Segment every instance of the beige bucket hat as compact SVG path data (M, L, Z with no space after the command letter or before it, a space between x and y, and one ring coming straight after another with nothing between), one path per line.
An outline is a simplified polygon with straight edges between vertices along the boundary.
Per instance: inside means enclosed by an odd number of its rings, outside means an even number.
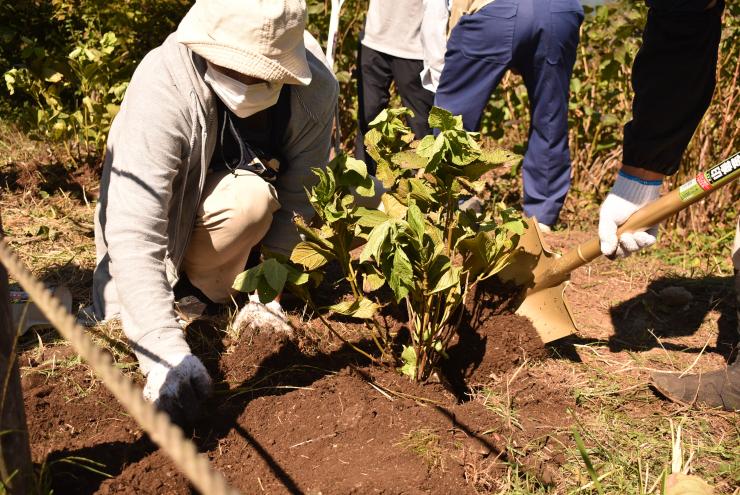
M306 6L304 0L197 0L180 23L177 32L177 40L213 64L270 82L307 85L311 82L311 73L306 57L303 35L306 22Z

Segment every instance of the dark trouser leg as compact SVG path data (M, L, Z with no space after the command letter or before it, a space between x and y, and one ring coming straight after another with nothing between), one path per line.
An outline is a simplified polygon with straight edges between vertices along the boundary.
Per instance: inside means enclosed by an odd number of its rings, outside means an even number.
M570 186L570 174L571 166L568 136L568 118L569 84L575 60L579 36L579 27L583 17L580 11L552 12L550 21L540 40L547 50L539 50L533 61L519 63L531 103L531 124L528 145L522 164L524 199L523 209L526 215L536 217L538 222L548 225L555 225Z
M643 168L670 175L677 171L682 155L710 103L714 88L718 46L721 34L721 16L725 1L720 0L716 6L708 10L703 10L710 0L679 1L647 0L650 8L641 46L633 66L632 82L635 93L633 104L633 120L625 124L623 164Z
M455 115L462 115L465 130L474 131L479 129L483 111L493 91L505 73L511 60L514 34L516 6L497 2L492 2L475 14L462 17L452 32L448 41L444 67L435 98L435 105L451 112ZM488 14L503 14L500 18Z
M740 347L740 218L738 218L737 223L734 243L733 245L732 258L734 267L735 277L736 314L736 318L737 342ZM740 367L740 352L737 352L735 359L735 366Z
M358 62L358 123L359 131L356 139L355 150L355 157L364 161L368 165L368 169L373 175L375 171L375 163L365 151L364 136L368 130L369 124L388 104L390 95L389 90L392 79L392 75L389 56L360 44Z
M431 133L428 123L429 112L434 102L434 93L425 89L421 84L420 72L423 68L423 62L419 60L406 59L393 57L391 63L393 78L404 106L414 111L414 117L410 118L408 122L417 140Z

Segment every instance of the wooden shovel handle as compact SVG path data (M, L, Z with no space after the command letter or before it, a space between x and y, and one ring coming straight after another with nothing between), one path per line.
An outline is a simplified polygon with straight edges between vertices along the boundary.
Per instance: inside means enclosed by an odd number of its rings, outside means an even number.
M671 192L637 210L618 230L616 234L645 230L657 224L694 203L704 198L721 187L730 183L740 178L740 152L730 158L702 173ZM597 236L581 244L576 248L568 252L553 263L548 279L555 278L563 278L575 269L594 260L602 254L600 248L600 241Z

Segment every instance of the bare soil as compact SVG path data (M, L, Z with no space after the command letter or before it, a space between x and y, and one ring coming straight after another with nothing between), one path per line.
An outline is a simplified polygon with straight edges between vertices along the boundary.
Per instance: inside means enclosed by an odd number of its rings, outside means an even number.
M413 384L389 368L370 367L360 356L329 337L316 319L299 320L300 308L294 306L292 319L298 328L295 337L225 333L223 321L197 320L188 327L188 339L217 382L217 390L191 435L201 450L242 493L509 493L543 493L542 485L553 482L551 493L572 493L591 483L570 433L577 428L589 448L607 493L637 493L637 464L650 465L650 483L670 461L669 417L684 423L685 448L696 448L692 470L714 485L716 493L733 494L740 482L739 441L736 415L705 410L691 411L657 398L647 385L651 370L704 371L724 366L738 344L731 274L678 270L647 255L616 263L600 260L576 271L566 295L579 326L578 334L543 349L527 321L511 314L506 288L486 287L475 296L480 312L471 308L453 345L445 375L450 383ZM23 386L34 460L53 493L193 493L192 488L67 345L51 332L29 333L21 344ZM88 304L94 254L91 218L97 178L87 167L70 176L55 163L37 166L49 152L42 150L41 155L17 160L3 170L4 193L0 201L7 238L40 279L70 284L76 307ZM95 329L106 336L121 369L141 381L117 329ZM589 237L588 233L563 231L546 236L553 248L568 249ZM680 287L692 294L690 301L677 305L660 295L666 287ZM360 327L340 320L341 332L365 348ZM341 286L320 295L330 303L344 292Z
M509 314L496 315L489 309L480 312L462 336L451 350L452 356L475 355L458 374L477 385L508 374L512 381L491 386L487 393L506 394L519 420L490 410L483 401L460 400L440 383L414 384L393 369L367 365L356 352L299 329L295 336L244 333L236 340L221 332L216 339L194 342L219 386L202 419L193 430L193 439L232 484L246 493L388 493L474 493L513 462L545 483L553 483L562 456L548 436L564 425L565 410L574 404L553 386L552 377L515 369L527 359L543 356L544 350L528 320ZM191 488L166 457L157 450L99 382L95 382L83 364L68 366L63 370L49 370L49 362L64 361L68 356L50 354L67 347L44 349L50 355L32 357L32 350L22 357L30 364L45 362L23 377L34 458L49 463L54 493L189 493ZM512 457L507 447L513 439L526 446L536 437L539 447ZM208 330L207 322L195 322L199 336Z

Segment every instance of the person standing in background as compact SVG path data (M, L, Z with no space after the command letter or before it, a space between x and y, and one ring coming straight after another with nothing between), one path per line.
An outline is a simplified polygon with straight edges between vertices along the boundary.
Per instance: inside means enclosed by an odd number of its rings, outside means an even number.
M523 206L525 215L536 218L542 228L548 230L556 223L570 185L571 166L568 136L569 85L579 41L579 29L585 15L579 0L484 0L456 9L458 1L453 1L453 22L456 11L473 12L462 16L450 32L444 66L436 93L435 105L462 117L465 129L471 131L479 130L483 112L493 92L509 69L521 74L529 96L531 120L528 145L522 164L524 197Z
M404 106L412 110L415 115L407 122L418 140L429 133L428 116L434 100L434 93L423 87L420 75L423 69L424 53L420 35L423 12L423 0L370 0L365 27L361 34L358 61L358 124L359 130L356 141L355 156L366 163L370 172L374 175L376 167L364 148L364 136L369 128L369 123L389 104L391 83L395 82L396 89Z

